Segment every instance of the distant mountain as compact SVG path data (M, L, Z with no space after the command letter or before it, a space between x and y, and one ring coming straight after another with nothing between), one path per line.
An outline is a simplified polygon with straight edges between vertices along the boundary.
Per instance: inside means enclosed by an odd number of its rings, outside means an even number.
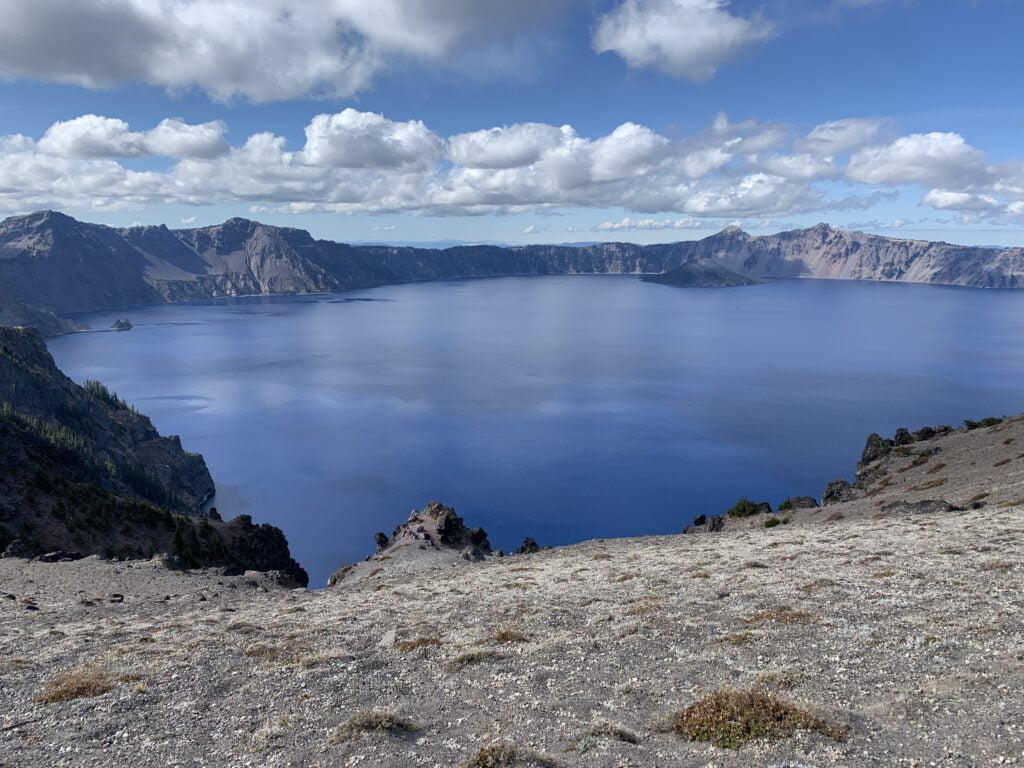
M642 279L647 282L657 283L682 287L735 287L762 284L763 280L742 275L728 268L714 262L705 260L694 260L663 273L652 275L645 275Z
M37 330L0 327L0 496L0 553L13 542L22 554L40 554L54 550L122 557L147 557L157 553L172 554L186 566L228 566L243 570L279 570L304 586L309 579L292 558L282 532L268 525L254 526L246 515L228 523L195 515L215 487L202 456L184 451L178 437L161 437L149 420L96 382L76 385L58 370Z
M1024 248L996 249L897 239L835 229L825 225L755 238L734 227L702 240L650 245L623 243L506 246L472 245L428 249L399 246L355 246L315 239L303 230L269 226L237 217L213 227L173 230L158 225L120 229L80 222L59 212L46 211L0 221L0 323L33 325L50 334L68 328L65 317L81 312L118 309L169 301L255 294L332 292L423 280L521 275L580 274L659 274L699 259L752 278L808 278L880 280L998 288L1024 288Z

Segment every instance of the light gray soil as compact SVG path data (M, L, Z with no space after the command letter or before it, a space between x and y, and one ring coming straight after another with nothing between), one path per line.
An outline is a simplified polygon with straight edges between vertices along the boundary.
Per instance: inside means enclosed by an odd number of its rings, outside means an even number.
M210 572L174 573L155 563L0 561L0 766L455 766L493 742L506 742L565 766L667 766L811 768L829 766L981 766L1024 763L1024 458L1024 421L930 441L942 449L924 464L899 473L914 457L893 457L890 485L866 499L793 514L790 523L766 529L760 517L715 534L595 541L531 555L473 563L442 560L434 569L385 568L325 592L290 591L259 575L228 578ZM722 688L755 688L774 692L849 730L843 742L813 731L731 750L687 741L661 725L704 694ZM101 695L51 703L37 702L49 681L82 665L114 687ZM984 491L990 494L978 510L919 513L882 510L894 499L943 499L961 506ZM367 710L387 710L415 730L346 731L338 725ZM639 744L588 733L595 722L611 723L636 734ZM947 480L925 491L909 490L939 477ZM438 641L411 649L401 643L421 638ZM926 475L941 460L947 468Z

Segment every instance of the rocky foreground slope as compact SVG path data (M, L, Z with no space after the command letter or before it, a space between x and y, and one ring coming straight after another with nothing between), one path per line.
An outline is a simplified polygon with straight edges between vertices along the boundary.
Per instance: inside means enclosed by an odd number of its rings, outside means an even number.
M706 263L699 274L687 269L675 276L676 283L690 285L744 284L743 278L814 278L879 280L997 288L1024 288L1024 248L995 249L896 239L835 229L825 225L755 238L733 227L703 240L651 245L605 243L579 247L546 245L503 247L482 245L437 249L350 245L315 239L303 230L270 226L237 218L212 227L172 230L160 225L118 229L79 221L58 212L46 211L0 221L0 323L33 325L46 333L58 333L70 327L66 316L82 312L119 309L168 301L257 294L329 292L424 280L519 275L604 273L621 274L660 274L694 262Z
M38 330L0 327L0 552L66 558L90 554L138 558L160 553L171 555L184 566L224 566L281 571L287 579L306 585L306 574L291 557L282 532L270 526L257 526L244 516L225 524L218 517L197 516L201 503L214 492L214 484L202 456L184 450L178 437L161 437L150 421L96 381L80 387L58 370Z
M689 766L801 768L832 766L992 766L1024 763L1024 435L1024 416L951 431L871 439L854 483L832 484L830 504L730 519L715 533L596 541L514 557L439 557L434 567L385 560L388 546L431 548L423 519L382 540L374 566L324 592L286 591L256 574L228 578L215 571L171 572L154 563L0 561L0 765L7 766L298 766ZM446 531L451 518L442 508L429 517Z

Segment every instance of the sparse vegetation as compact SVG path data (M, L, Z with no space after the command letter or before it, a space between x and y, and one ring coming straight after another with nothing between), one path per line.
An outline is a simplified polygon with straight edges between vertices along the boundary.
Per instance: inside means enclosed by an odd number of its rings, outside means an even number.
M508 743L499 742L483 747L469 759L461 764L460 768L511 768L515 766L534 766L538 768L558 768L558 763L551 758L535 751L518 747Z
M432 647L441 645L441 640L434 636L422 636L410 640L400 641L396 644L396 648L401 652L406 653L423 648Z
M599 737L603 736L612 738L630 744L638 744L640 740L636 734L629 730L621 726L605 721L600 721L593 724L588 733L590 736Z
M462 652L451 661L454 667L463 668L497 660L504 658L503 655L491 650L481 649L476 649Z
M108 389L102 382L95 380L86 380L83 385L83 389L90 394L117 409L137 413L137 411L124 400L115 393Z
M761 611L746 619L747 624L754 624L766 622L771 622L783 624L809 624L817 621L818 617L806 611L791 608L786 605Z
M509 627L502 627L495 631L489 638L491 642L502 644L523 643L529 642L531 638L519 631Z
M944 477L938 478L910 488L911 491L926 491L943 485L947 482L947 478Z
M750 742L760 740L774 741L789 737L798 731L815 731L836 740L845 738L845 730L829 723L800 706L783 700L770 693L750 690L719 690L701 698L674 718L674 729L678 734L691 741L711 743L723 749L737 749Z
M68 672L57 675L45 684L43 692L35 700L40 703L49 704L84 698L89 698L103 695L113 690L115 686L115 677L109 670L95 665L87 664L78 667Z
M969 431L984 427L989 427L996 426L1003 423L1004 419L996 417L988 417L977 421L966 419L964 421L964 426Z
M782 519L775 517L765 520L764 527L767 528L772 528L782 524Z
M328 741L332 744L339 744L355 740L364 733L371 732L386 732L399 735L416 732L420 729L411 721L388 711L374 709L357 713L348 720L340 724L328 737Z

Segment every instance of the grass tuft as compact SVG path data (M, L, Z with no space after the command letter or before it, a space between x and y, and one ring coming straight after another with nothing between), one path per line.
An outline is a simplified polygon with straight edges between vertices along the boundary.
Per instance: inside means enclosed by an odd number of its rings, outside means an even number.
M590 736L599 737L606 736L630 744L638 744L640 740L636 734L629 730L621 726L605 721L600 721L593 724L588 733Z
M58 675L46 683L42 694L36 698L36 702L46 704L61 702L77 699L101 696L113 690L115 686L115 677L107 670L97 666L87 664Z
M432 647L441 645L441 640L433 636L423 636L409 640L401 641L396 644L396 648L403 653L407 653L421 648Z
M674 718L673 726L676 732L690 741L711 743L723 749L737 749L750 742L760 740L774 741L789 737L798 731L818 732L836 740L842 740L846 734L845 730L829 723L797 705L781 699L770 693L750 690L719 690L701 698Z
M420 729L412 722L391 712L387 711L374 709L357 713L348 720L340 724L328 737L328 741L332 744L339 744L355 740L364 733L371 732L386 732L394 734L404 734L416 732Z
M558 763L551 758L535 751L517 747L511 744L498 742L484 747L462 764L459 768L510 768L516 766L534 766L538 768L558 768Z

